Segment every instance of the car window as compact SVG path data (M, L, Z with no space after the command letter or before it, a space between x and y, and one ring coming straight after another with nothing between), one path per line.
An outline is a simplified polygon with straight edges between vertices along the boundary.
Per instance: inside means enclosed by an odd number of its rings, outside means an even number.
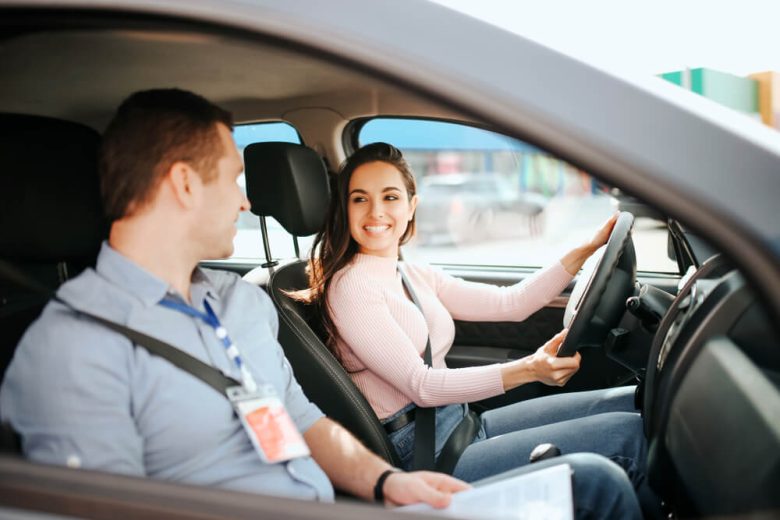
M285 122L264 122L234 126L233 137L242 156L244 148L252 143L263 142L288 142L302 145L301 137L293 126ZM261 235L259 217L249 212L242 212L238 221L238 231L234 240L234 252L231 258L255 260L265 257ZM275 258L289 258L295 256L294 250L293 239L273 217L266 217L271 252ZM306 251L312 238L301 238L301 250ZM245 194L246 186L244 174L239 177L238 182Z
M590 238L600 224L619 208L633 212L637 218L633 234L640 271L677 272L677 264L666 256L668 234L663 220L656 220L651 212L633 200L628 205L624 197L618 198L585 172L530 144L490 131L453 122L419 119L393 118L375 118L364 123L359 129L357 136L359 146L379 141L389 142L402 150L416 176L420 200L417 211L417 235L406 247L407 253L427 262L450 264L510 265L538 267L550 264L570 248Z

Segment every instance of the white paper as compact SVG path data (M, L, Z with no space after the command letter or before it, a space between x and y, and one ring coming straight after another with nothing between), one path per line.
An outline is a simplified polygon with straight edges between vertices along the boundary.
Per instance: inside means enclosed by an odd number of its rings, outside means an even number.
M425 504L398 507L395 511L410 512L424 512L448 517L499 520L572 520L574 511L571 479L572 469L567 463L505 479L455 494L449 507L445 509L435 509Z

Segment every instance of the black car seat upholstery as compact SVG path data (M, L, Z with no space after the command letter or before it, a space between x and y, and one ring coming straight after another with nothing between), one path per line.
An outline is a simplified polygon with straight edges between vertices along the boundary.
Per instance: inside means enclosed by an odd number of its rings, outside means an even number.
M0 258L50 290L94 263L102 239L106 236L107 228L100 202L97 174L97 158L100 136L95 130L80 124L46 117L14 114L0 114L0 157L3 167L0 179ZM48 299L45 295L21 287L6 276L0 277L0 376L4 372L13 355L13 351L25 329L39 314Z
M375 413L341 365L324 344L322 328L311 307L290 297L287 293L309 287L305 260L299 260L280 267L271 274L267 289L279 312L279 340L299 382L307 396L328 416L347 428L370 449L394 465L400 465L398 457ZM251 211L262 218L272 216L289 232L295 236L306 236L316 233L323 224L329 200L329 184L327 170L321 158L312 149L296 144L274 142L252 144L244 150L247 195L252 206ZM257 278L249 272L248 278Z

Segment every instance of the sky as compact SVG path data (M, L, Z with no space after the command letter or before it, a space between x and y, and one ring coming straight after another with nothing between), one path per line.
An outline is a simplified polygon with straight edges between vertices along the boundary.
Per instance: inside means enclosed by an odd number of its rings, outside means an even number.
M651 75L686 68L706 67L742 76L768 70L780 71L780 0L433 0L439 3L506 29L603 68L629 74Z

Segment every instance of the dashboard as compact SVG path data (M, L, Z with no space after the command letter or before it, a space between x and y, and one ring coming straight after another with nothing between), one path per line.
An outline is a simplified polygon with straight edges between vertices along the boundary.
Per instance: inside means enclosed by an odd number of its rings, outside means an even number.
M673 504L687 504L690 515L737 514L759 510L777 510L780 506L780 396L780 341L775 327L763 313L762 307L739 272L731 270L722 258L716 256L683 280L682 287L660 324L652 344L644 386L643 411L649 446L648 471L651 485Z

